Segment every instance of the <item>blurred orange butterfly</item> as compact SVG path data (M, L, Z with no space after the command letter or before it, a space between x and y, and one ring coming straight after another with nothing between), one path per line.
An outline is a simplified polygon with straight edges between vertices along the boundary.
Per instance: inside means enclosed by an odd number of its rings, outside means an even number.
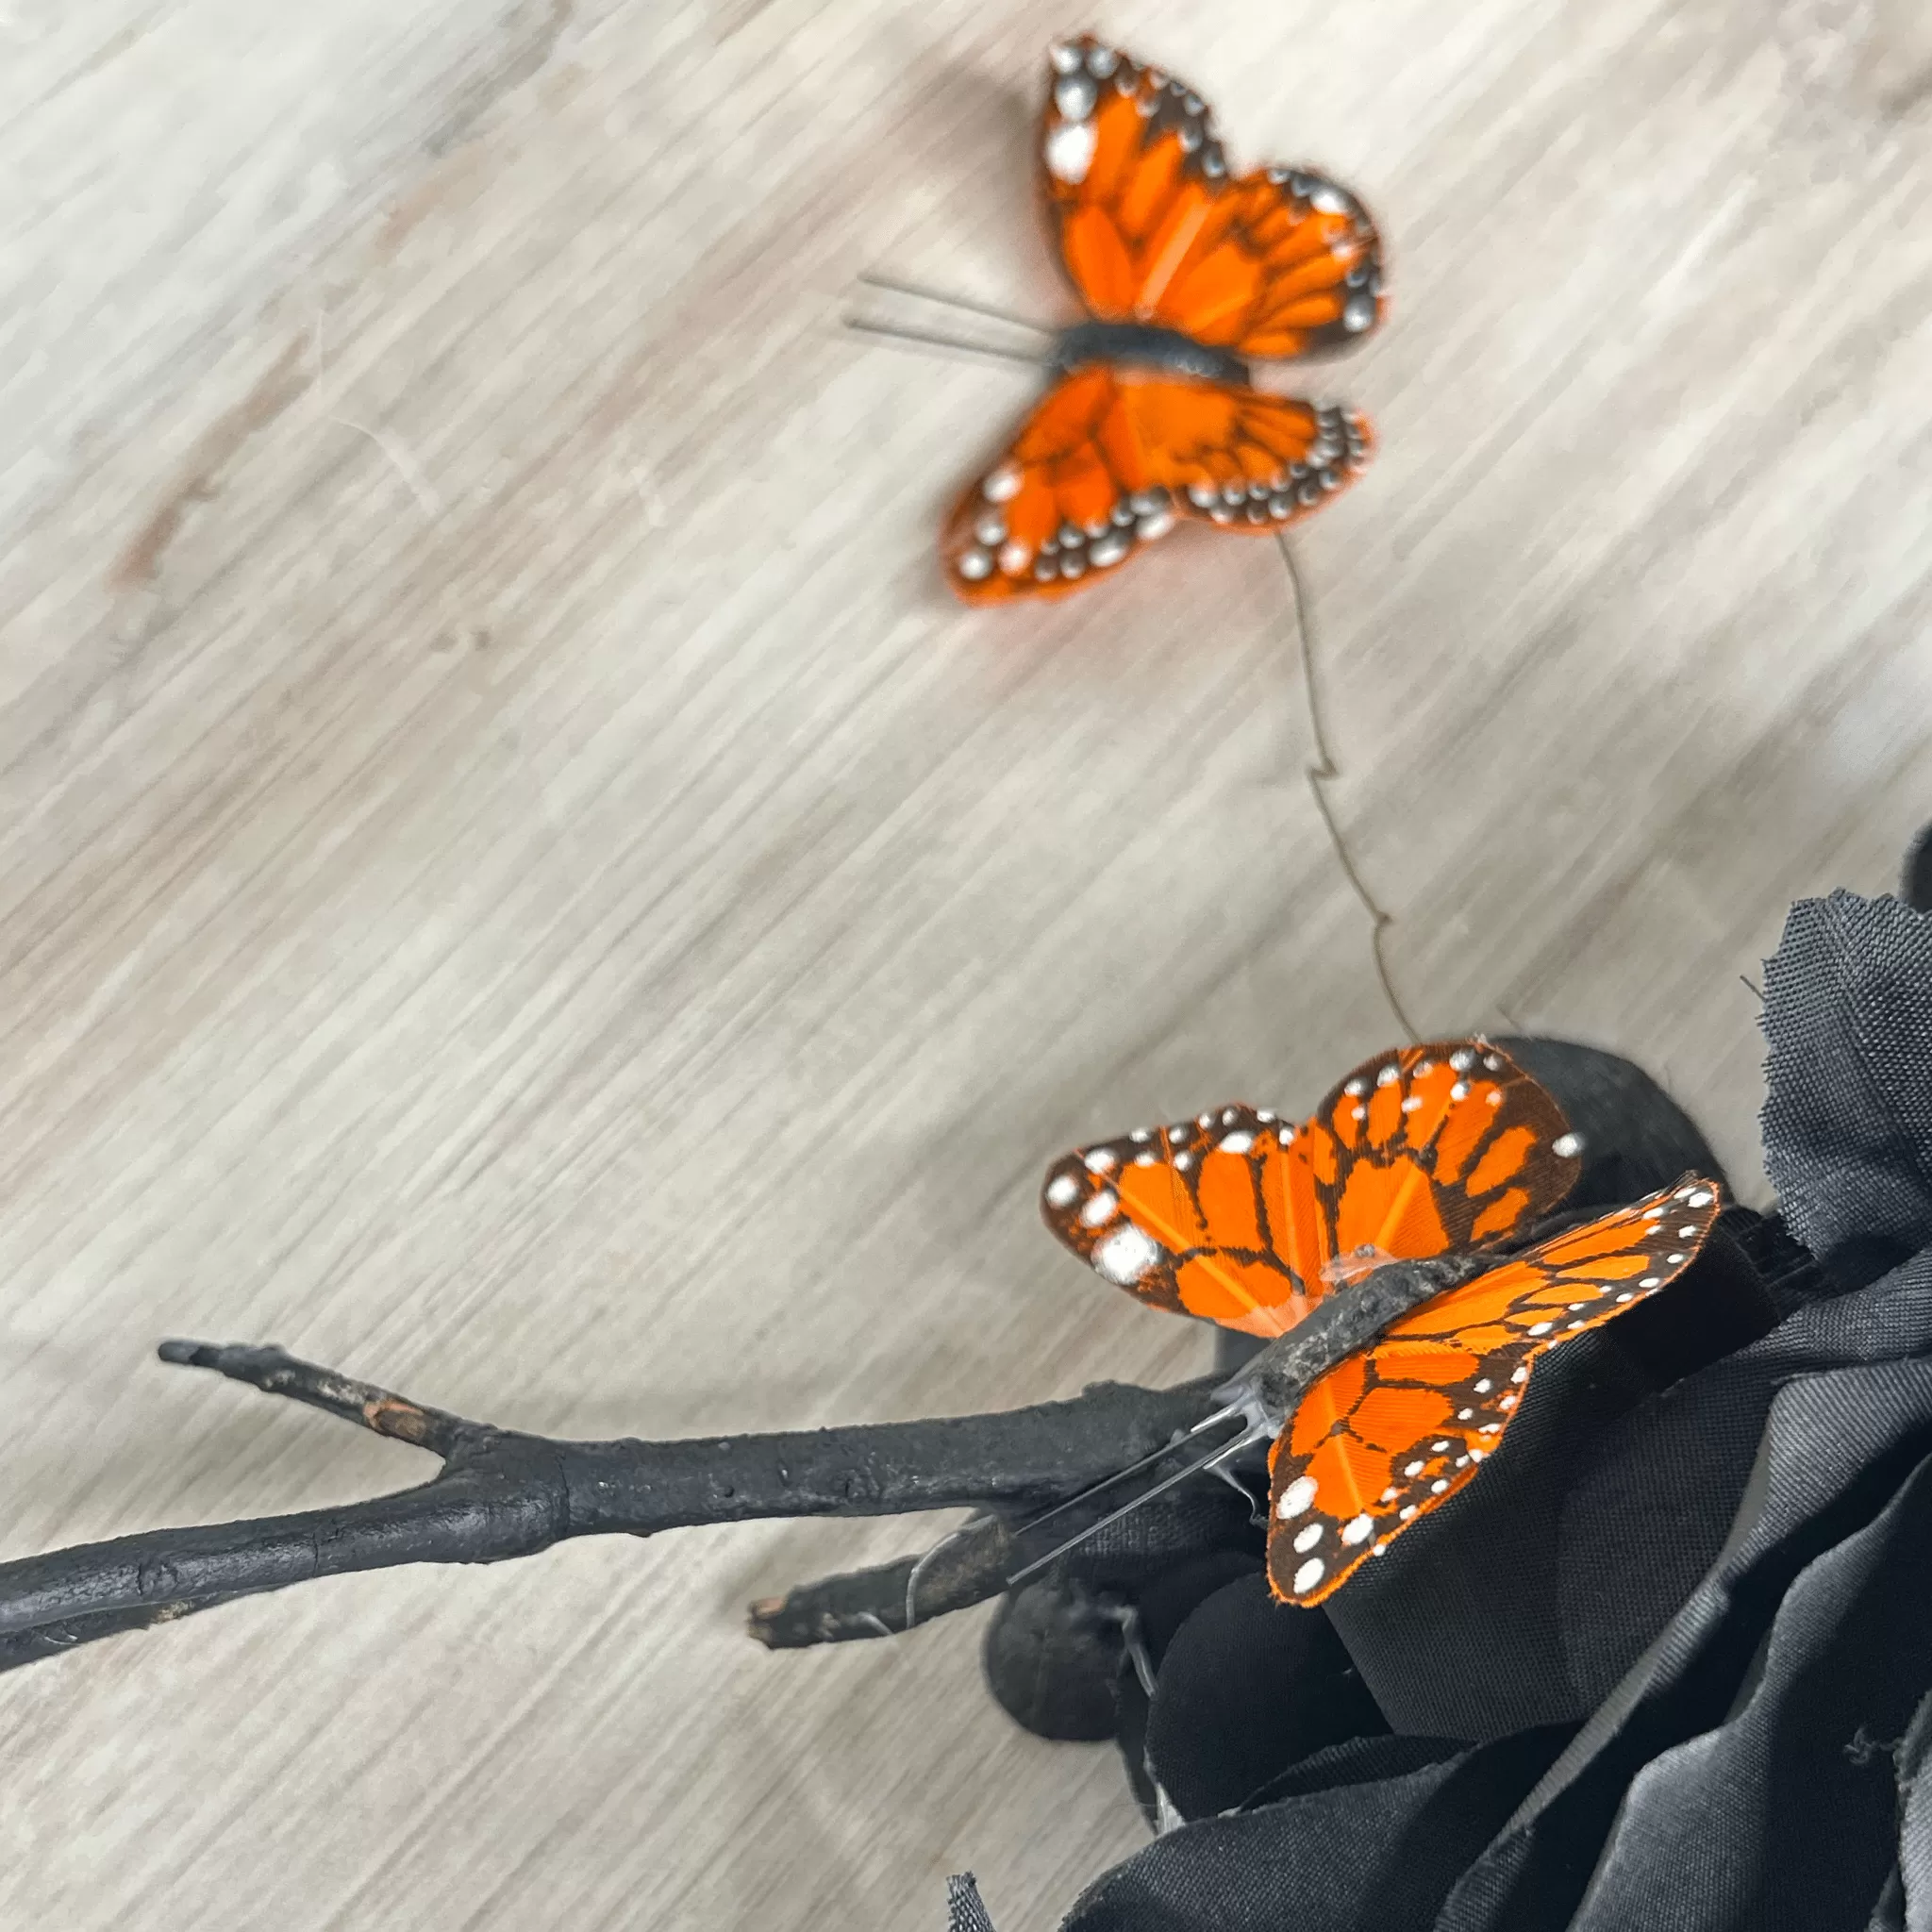
M1146 1301L1261 1337L1288 1337L1320 1302L1391 1261L1425 1261L1475 1249L1467 1275L1389 1322L1307 1387L1287 1414L1266 1402L1265 1349L1222 1390L1228 1403L1209 1423L1243 1415L1250 1426L1200 1466L1270 1438L1269 1580L1282 1602L1319 1604L1403 1529L1461 1490L1500 1440L1539 1355L1657 1292L1694 1260L1722 1205L1716 1186L1698 1177L1484 1267L1481 1249L1526 1228L1559 1204L1579 1174L1581 1144L1552 1096L1490 1042L1471 1039L1400 1049L1358 1067L1298 1127L1244 1106L1226 1106L1178 1125L1146 1129L1065 1156L1047 1174L1041 1209L1051 1230L1106 1277Z
M1291 358L1341 346L1364 337L1382 318L1380 245L1373 219L1350 192L1313 170L1277 166L1232 176L1208 108L1186 84L1085 36L1053 48L1040 141L1041 188L1061 259L1092 320L1061 334L1052 359L1057 380L1000 459L968 490L947 523L941 547L950 583L969 603L1064 594L1109 572L1188 517L1247 532L1276 530L1303 517L1354 479L1372 445L1366 421L1341 407L1272 394L1252 386L1248 360Z

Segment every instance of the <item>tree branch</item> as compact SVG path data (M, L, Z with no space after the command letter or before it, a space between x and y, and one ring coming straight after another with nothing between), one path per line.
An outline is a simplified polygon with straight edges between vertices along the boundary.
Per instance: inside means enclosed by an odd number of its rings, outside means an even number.
M252 1521L151 1532L0 1564L0 1670L318 1576L418 1562L486 1562L533 1555L564 1539L777 1517L880 1515L972 1507L983 1513L920 1557L805 1586L752 1607L752 1633L774 1648L887 1634L999 1592L1014 1569L1018 1520L1074 1496L1158 1450L1210 1412L1215 1376L1164 1391L1102 1383L1076 1399L1003 1413L836 1429L666 1441L570 1441L508 1431L435 1409L269 1348L169 1341L159 1351L166 1362L204 1368L438 1455L443 1467L429 1482L355 1505ZM1574 1209L1629 1200L1690 1170L1720 1173L1695 1124L1634 1064L1564 1041L1513 1039L1499 1042L1555 1094L1584 1144L1584 1169L1567 1205ZM1089 1579L1117 1578L1158 1557L1250 1533L1247 1500L1225 1485L1201 1480L1147 1503L1125 1536L1104 1533L1069 1559ZM1061 1538L1093 1524L1116 1497L1067 1510L1053 1534ZM1310 1331L1309 1344L1346 1339Z
M665 1441L575 1441L530 1435L457 1417L269 1348L169 1341L159 1351L164 1361L205 1368L441 1456L444 1467L429 1482L364 1502L267 1519L149 1532L0 1564L0 1669L13 1668L84 1643L309 1579L408 1563L495 1561L533 1555L573 1536L653 1533L668 1528L764 1518L908 1513L970 1506L1025 1513L1074 1494L1155 1450L1209 1410L1207 1383L1162 1391L1101 1383L1075 1399L1009 1412L852 1427ZM915 1592L919 1619L1000 1588L1007 1533L971 1539L974 1559L954 1582L941 1562Z

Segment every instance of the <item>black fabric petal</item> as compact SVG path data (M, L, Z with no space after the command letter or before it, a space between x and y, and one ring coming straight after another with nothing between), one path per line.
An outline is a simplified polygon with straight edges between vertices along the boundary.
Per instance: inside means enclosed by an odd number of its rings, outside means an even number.
M1484 1477L1408 1531L1317 1612L1284 1609L1267 1600L1245 1534L1232 1576L1201 1569L1238 1517L1174 1519L1107 1557L1149 1615L1132 1753L1142 1753L1178 1825L1088 1889L1065 1923L1069 1932L1560 1932L1926 1931L1932 1927L1932 922L1900 902L1840 894L1795 907L1766 976L1765 1154L1780 1213L1728 1209L1696 1267L1641 1308L1547 1357ZM1626 1062L1513 1041L1507 1049L1555 1088L1598 1154L1591 1188L1638 1191L1699 1137Z
M1835 1275L1852 1285L1870 1280L1932 1241L1932 1102L1926 1090L1932 1067L1932 920L1894 899L1868 900L1842 891L1792 908L1778 952L1767 964L1763 1025L1770 1047L1762 1124L1766 1167L1790 1226Z
M1443 1895L1560 1750L1569 1733L1561 1729L1520 1734L1490 1745L1461 1749L1414 1769L1370 1782L1326 1786L1248 1811L1184 1825L1108 1874L1080 1899L1065 1922L1066 1932L1424 1932L1435 1924Z
M1294 1764L1327 1747L1389 1729L1329 1621L1318 1611L1288 1608L1274 1603L1257 1567L1207 1597L1179 1628L1161 1661L1146 1735L1146 1754L1152 1773L1182 1819L1196 1819L1233 1809ZM1241 1659L1239 1672L1226 1668L1229 1657Z
M1898 1824L1891 1753L1910 1724L1932 1666L1932 1464L1924 1459L1874 1521L1814 1559L1788 1589L1724 1724L1656 1757L1633 1779L1574 1925L1577 1932L1607 1932L1654 1920L1658 1873L1673 1873L1675 1924L1712 1928L1777 1923L1861 1932L1892 1870Z
M969 1873L951 1876L948 1881L949 1932L994 1932L993 1924L981 1899L974 1875Z

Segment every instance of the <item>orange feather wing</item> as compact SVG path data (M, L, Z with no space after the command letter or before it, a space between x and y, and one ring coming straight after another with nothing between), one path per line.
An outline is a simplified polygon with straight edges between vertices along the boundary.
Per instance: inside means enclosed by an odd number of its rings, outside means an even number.
M1209 108L1192 89L1087 36L1051 50L1048 97L1040 132L1040 176L1051 230L1068 273L1095 319L1164 326L1248 358L1289 358L1360 340L1383 315L1380 242L1373 219L1350 192L1313 170L1273 167L1240 176L1231 175Z
M1003 457L958 500L945 526L941 549L954 590L970 603L1060 595L1116 569L1188 517L1250 531L1278 530L1301 519L1352 481L1368 458L1371 433L1362 419L1338 407L1315 405L1230 383L1092 363L1059 380L1034 409Z
M1287 1423L1273 1450L1268 1558L1270 1585L1277 1600L1305 1607L1322 1602L1402 1530L1463 1489L1501 1441L1539 1357L1577 1334L1601 1325L1667 1286L1696 1258L1723 1205L1716 1184L1694 1177L1563 1234L1425 1302L1312 1384Z
M1341 1081L1300 1127L1268 1111L1230 1104L1176 1125L1148 1128L1067 1154L1047 1171L1041 1214L1055 1236L1110 1281L1151 1304L1265 1338L1288 1332L1357 1257L1423 1258L1504 1237L1557 1205L1575 1181L1580 1147L1552 1096L1498 1050L1477 1040L1412 1047L1374 1057Z

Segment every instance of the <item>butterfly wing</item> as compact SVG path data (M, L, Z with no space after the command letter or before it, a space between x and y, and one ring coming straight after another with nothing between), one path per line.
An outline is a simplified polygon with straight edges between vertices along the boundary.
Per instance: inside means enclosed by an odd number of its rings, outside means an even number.
M1291 1198L1293 1162L1274 1114L1232 1103L1184 1124L1144 1129L1066 1155L1049 1170L1041 1193L1042 1215L1054 1234L1108 1280L1153 1306L1203 1317L1252 1333L1274 1336L1294 1325L1324 1288L1318 1271L1295 1266L1307 1244L1296 1236L1296 1218L1307 1207Z
M1305 1607L1322 1602L1404 1528L1462 1490L1501 1441L1540 1356L1575 1335L1607 1323L1678 1277L1698 1255L1723 1205L1717 1187L1691 1174L1674 1186L1535 1247L1421 1306L1311 1385L1273 1451L1268 1559L1271 1587L1277 1600Z
M1319 406L1230 383L1091 363L1063 377L1041 400L1001 458L963 494L945 525L941 547L949 580L959 596L974 603L1064 594L1112 571L1173 528L1179 515L1248 530L1280 529L1308 513L1350 482L1367 459L1371 437L1364 420L1335 406Z
M1339 1257L1365 1249L1384 1257L1422 1258L1501 1236L1557 1205L1575 1180L1578 1145L1552 1097L1498 1051L1476 1040L1404 1049L1370 1059L1338 1085L1310 1120L1298 1126L1239 1104L1220 1108L1182 1124L1146 1129L1066 1155L1047 1172L1041 1206L1049 1229L1106 1278L1151 1304L1266 1338L1287 1332L1332 1285L1328 1272Z
M1358 1254L1393 1258L1424 1258L1503 1239L1552 1209L1568 1194L1580 1171L1581 1145L1553 1097L1499 1049L1478 1038L1417 1045L1374 1057L1340 1082L1296 1134L1296 1144L1313 1177L1319 1208L1333 1236L1324 1261Z
M1164 326L1248 358L1289 358L1360 340L1382 316L1380 242L1370 215L1347 191L1314 171L1275 167L1233 177L1205 101L1190 88L1087 36L1053 48L1040 142L1041 178L1049 225L1068 273L1096 319Z

